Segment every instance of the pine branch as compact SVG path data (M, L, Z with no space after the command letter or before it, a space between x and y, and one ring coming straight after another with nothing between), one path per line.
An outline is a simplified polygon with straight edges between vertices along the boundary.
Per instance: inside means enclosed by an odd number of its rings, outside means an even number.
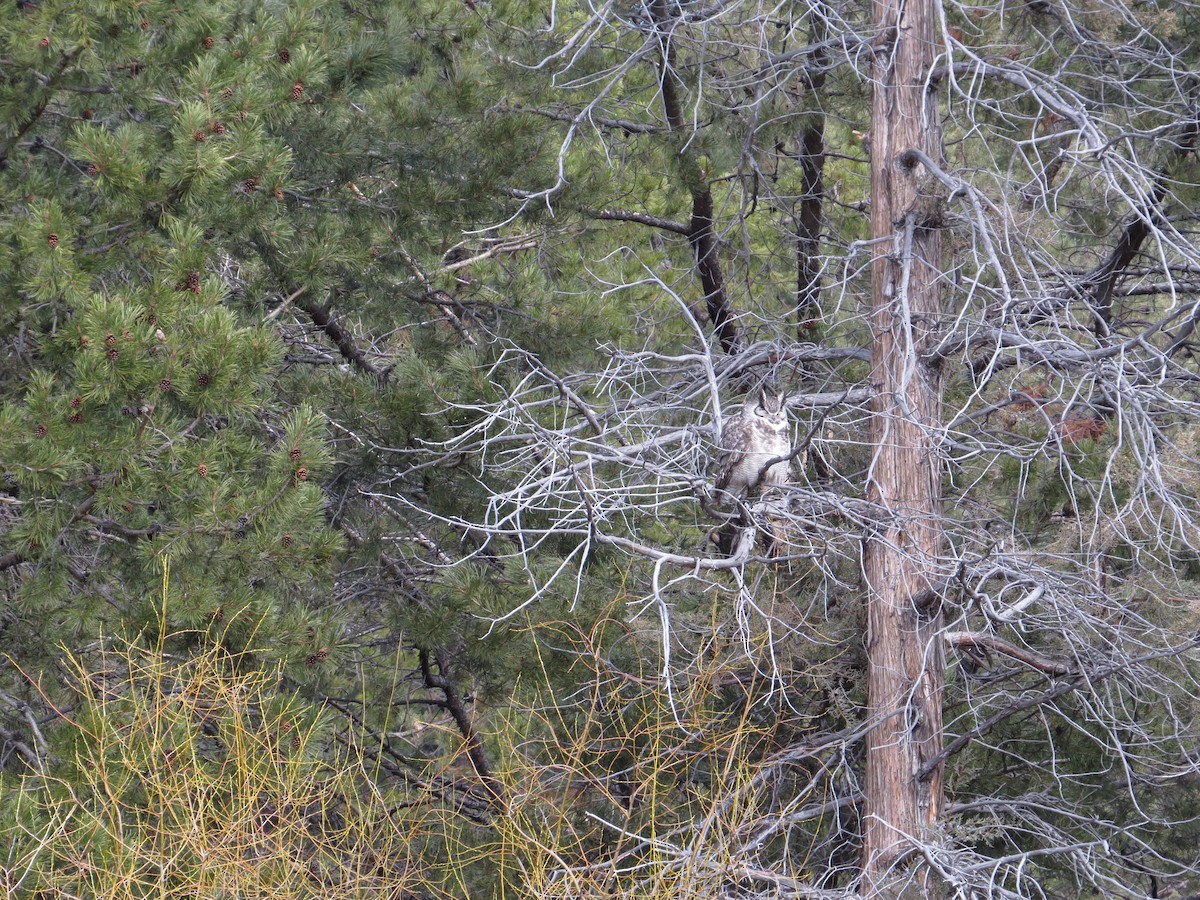
M670 232L690 237L692 230L691 225L673 220L634 211L607 208L596 211L583 210L588 214L601 220L625 221L643 224Z
M364 372L380 379L385 377L386 371L373 364L362 349L358 347L352 334L334 316L329 304L324 304L304 298L304 287L296 284L288 277L278 254L257 235L251 240L261 258L296 307L304 311L312 321L334 344L346 360Z
M462 692L450 674L449 667L443 652L420 649L419 654L421 671L426 687L441 691L446 701L446 707L464 739L468 757L494 805L502 808L506 803L501 785L492 770L479 735L462 699ZM438 672L434 673L432 662L436 662Z
M59 82L71 64L82 50L82 46L63 53L60 57L52 74L46 77L42 93L24 120L18 124L13 132L0 147L0 170L3 170L12 151L18 143L25 135L41 118L53 97Z
M583 113L578 112L574 113L560 110L535 107L524 107L518 104L509 104L501 107L502 111L515 112L524 112L555 120L574 124L582 120L605 129L618 130L630 135L635 134L660 133L664 130L657 125L597 116L589 112Z
M1151 191L1143 207L1127 225L1106 259L1084 278L1081 287L1093 296L1094 330L1098 337L1108 336L1110 330L1114 293L1118 281L1122 278L1146 239L1161 222L1162 204L1166 197L1171 179L1168 166L1158 173ZM1180 161L1193 151L1200 128L1200 120L1194 115L1184 126L1172 151L1171 164Z

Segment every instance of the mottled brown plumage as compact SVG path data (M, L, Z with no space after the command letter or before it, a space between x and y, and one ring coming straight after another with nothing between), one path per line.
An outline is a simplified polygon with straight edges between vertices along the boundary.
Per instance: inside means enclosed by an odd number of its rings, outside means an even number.
M782 398L766 387L746 399L741 412L727 421L721 436L716 488L743 500L756 490L785 483L788 479L789 462L786 458L791 452L790 430Z

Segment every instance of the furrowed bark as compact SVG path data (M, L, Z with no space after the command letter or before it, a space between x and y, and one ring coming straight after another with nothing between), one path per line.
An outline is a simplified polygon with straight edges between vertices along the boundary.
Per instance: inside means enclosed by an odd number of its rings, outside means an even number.
M930 216L928 200L919 188L931 179L909 149L918 149L940 166L943 155L935 87L927 78L937 53L937 4L932 0L875 0L873 13L876 32L882 36L875 60L871 144L872 229L876 254L872 262L872 381L875 388L871 435L874 451L867 482L867 500L887 511L864 546L864 570L868 591L869 716L873 726L867 736L864 824L863 894L882 895L897 871L931 835L942 808L942 765L925 768L941 754L944 659L939 584L943 539L939 462L934 444L941 415L942 380L937 363L929 360L942 310L940 221Z

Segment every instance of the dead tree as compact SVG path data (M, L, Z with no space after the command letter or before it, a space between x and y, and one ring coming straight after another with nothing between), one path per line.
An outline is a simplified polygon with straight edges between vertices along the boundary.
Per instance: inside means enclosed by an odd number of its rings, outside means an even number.
M872 385L876 390L871 419L872 458L868 474L867 499L878 507L882 518L867 536L864 553L868 614L869 693L864 826L864 887L870 895L912 850L911 838L925 839L939 817L942 803L941 767L926 768L941 751L944 653L941 645L942 613L936 589L944 547L939 460L935 451L942 404L941 367L928 361L943 307L941 223L931 218L922 189L929 176L908 151L916 148L936 160L942 156L937 93L926 83L936 53L937 4L928 0L883 0L874 4L874 24L881 41L875 50L871 131L872 314Z

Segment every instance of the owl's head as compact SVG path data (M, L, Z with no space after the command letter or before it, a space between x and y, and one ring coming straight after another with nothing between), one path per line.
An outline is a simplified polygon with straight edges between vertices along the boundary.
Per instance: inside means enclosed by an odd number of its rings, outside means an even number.
M785 418L783 398L769 387L763 386L756 397L751 397L746 404L751 414L757 417L774 421L778 421Z

